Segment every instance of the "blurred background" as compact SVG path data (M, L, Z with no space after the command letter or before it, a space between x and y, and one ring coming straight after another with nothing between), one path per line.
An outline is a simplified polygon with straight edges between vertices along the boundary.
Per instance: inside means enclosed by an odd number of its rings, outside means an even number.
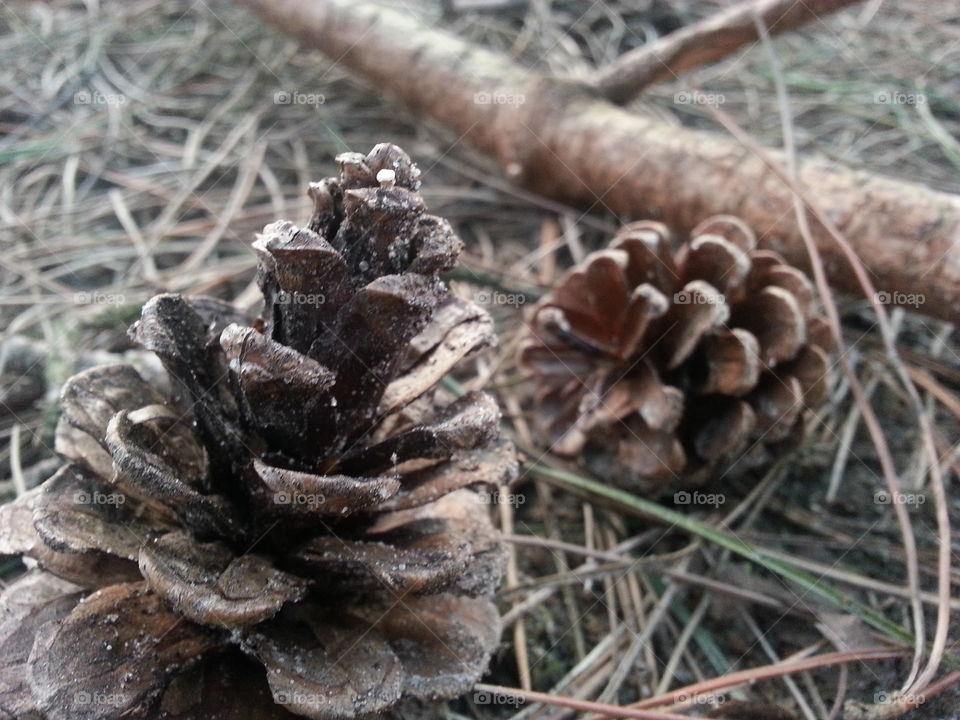
M160 291L212 294L253 308L253 234L278 217L303 223L308 215L307 183L335 172L334 155L389 140L407 150L423 170L423 192L432 213L447 217L466 243L462 272L451 281L471 296L484 288L537 294L552 276L538 250L546 236L566 240L552 261L561 269L606 242L622 220L599 211L584 213L513 188L495 166L442 129L416 118L378 89L353 80L346 71L226 0L131 0L118 3L54 1L0 3L0 394L0 490L7 497L44 479L57 463L51 452L58 386L72 373L121 353L149 374L157 369L125 336L143 301ZM849 167L866 169L960 193L960 13L952 2L871 0L773 39L789 95L799 155L817 153ZM717 12L728 0L516 0L500 2L422 0L382 3L544 72L581 78L627 51ZM687 87L701 88L760 144L780 147L782 132L769 57L756 45L674 83L655 84L628 108L668 123L724 132L704 106L682 99ZM552 688L590 647L607 612L588 603L578 606L584 626L571 636L563 631L571 613L568 597L529 622L534 688ZM910 315L899 320L909 351L932 358L960 379L960 364L948 325ZM840 428L847 420L849 397L839 392L826 418L839 433L824 433L792 471L828 467L836 456ZM522 307L493 307L505 349L480 363L483 376L510 371ZM799 506L771 517L756 530L761 541L786 516L796 529L815 516L804 495L824 492L827 472L809 489L788 491ZM845 496L831 510L852 536L880 521ZM873 326L863 301L844 297L840 308L849 328L865 337ZM873 668L858 681L867 696L901 671L894 666ZM518 683L513 652L506 646L492 676L508 686ZM868 361L877 339L868 337L856 352L866 378L879 377ZM897 448L908 461L917 446L912 430L904 429ZM550 558L531 551L521 570L533 573ZM888 422L909 424L908 414L891 400ZM737 640L720 631L713 639L739 657ZM862 493L870 493L876 478L854 466L851 483L863 472ZM790 689L779 683L769 691L772 702L791 697ZM560 522L582 523L581 508L576 503ZM512 714L516 707L484 707L480 716ZM897 92L923 98L914 102L888 102ZM528 528L546 522L529 507ZM926 717L948 717L930 703ZM683 624L664 631L675 638Z

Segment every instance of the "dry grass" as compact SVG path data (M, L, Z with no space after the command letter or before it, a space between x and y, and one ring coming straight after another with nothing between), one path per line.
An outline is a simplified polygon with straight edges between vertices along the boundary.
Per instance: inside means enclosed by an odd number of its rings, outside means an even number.
M0 81L0 270L5 402L16 411L0 416L0 474L5 492L41 479L49 464L55 391L66 376L110 353L134 353L123 331L143 300L160 290L210 293L247 302L254 260L247 248L253 232L274 218L304 219L306 182L330 173L334 153L389 140L404 146L425 170L425 195L432 211L448 216L468 243L464 266L452 282L472 297L511 297L518 302L489 305L503 337L499 351L478 361L479 381L499 394L512 431L532 461L511 493L525 501L505 507L518 567L501 596L508 629L488 681L602 703L627 704L738 671L768 666L801 653L822 655L884 646L887 642L856 613L825 600L821 589L838 592L899 624L909 624L904 547L890 506L874 501L881 483L877 457L844 381L837 383L805 447L763 476L731 475L710 488L726 498L719 507L677 508L671 496L653 499L668 510L681 510L696 526L656 523L628 502L582 500L529 433L515 357L522 310L567 264L603 243L619 220L557 206L512 189L461 144L351 81L335 66L257 23L227 3L133 1L107 8L75 2L3 6ZM864 5L774 42L790 97L798 152L823 152L838 161L960 193L960 93L960 20L949 4L887 2ZM540 70L579 76L636 44L710 12L723 3L562 1L521 3L515 11L444 16L431 2L414 11ZM797 718L839 717L837 699L874 703L901 686L910 668L910 650L782 675L750 685L692 690L693 704L666 697L658 709L703 715L734 700L780 706ZM680 123L720 129L707 107L677 102L677 93L694 88L723 98L722 109L762 144L777 146L783 136L768 56L755 48L676 84L653 88L632 108ZM856 373L876 402L904 487L926 498L926 468L914 414L885 361L874 319L863 301L847 297L840 307ZM896 312L893 319L907 365L934 378L925 398L945 467L957 478L957 419L948 409L960 384L960 358L952 329L919 315ZM930 503L911 508L929 638L935 611L937 533ZM487 717L560 718L580 713L503 694L499 704L460 700L451 712ZM809 587L717 542L718 533L813 575ZM956 694L924 702L915 717L946 718ZM924 95L920 105L876 102L897 93Z

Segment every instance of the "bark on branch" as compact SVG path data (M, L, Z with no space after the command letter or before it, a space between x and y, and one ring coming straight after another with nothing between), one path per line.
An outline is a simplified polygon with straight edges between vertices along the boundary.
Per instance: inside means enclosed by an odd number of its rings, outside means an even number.
M354 73L398 98L422 116L434 119L493 159L516 184L547 196L589 207L602 206L632 218L657 217L685 232L709 214L730 213L742 216L763 239L762 245L781 251L794 264L807 265L806 251L794 220L792 191L758 156L735 141L714 134L683 129L630 114L600 97L589 87L531 73L506 58L470 45L454 36L425 27L412 16L358 0L238 0L278 27L351 69ZM960 197L813 159L800 164L800 181L814 201L842 231L873 275L878 291L923 294L922 311L956 322L960 313ZM858 292L858 285L828 233L813 220L814 232L832 282L839 288Z
M658 82L669 81L690 70L722 60L744 46L759 40L755 18L761 17L770 34L779 34L860 1L853 0L747 0L696 23L672 33L657 41L628 52L596 73L591 82L602 95L612 102L623 104L637 95L645 88Z

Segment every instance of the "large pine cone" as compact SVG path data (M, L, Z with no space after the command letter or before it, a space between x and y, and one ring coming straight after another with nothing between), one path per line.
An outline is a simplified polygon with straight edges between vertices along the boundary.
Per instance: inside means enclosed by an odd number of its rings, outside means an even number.
M490 597L500 578L504 555L500 541L472 485L508 481L515 471L515 452L499 435L499 412L491 397L476 392L441 407L433 395L437 382L467 354L493 341L491 320L480 308L452 297L437 275L454 267L461 244L446 221L424 213L416 165L396 146L379 145L368 155L343 155L340 176L310 186L317 209L307 229L283 221L268 226L255 243L265 307L262 319L250 323L222 302L162 294L147 303L131 335L161 358L177 389L165 398L125 364L101 367L74 376L64 389L56 446L70 462L41 487L1 510L0 553L26 555L36 567L6 590L0 602L0 717L68 719L135 717L166 718L350 718L388 711L402 701L431 702L462 694L480 677L499 638L499 619Z
M600 474L642 492L701 483L713 468L753 465L783 451L803 436L805 408L816 408L827 391L829 328L816 313L815 292L806 276L773 251L757 249L751 230L735 217L717 216L702 223L675 253L665 225L644 221L624 226L607 249L593 253L568 272L532 310L530 338L521 351L521 364L538 382L533 414L545 438L557 454L582 457Z

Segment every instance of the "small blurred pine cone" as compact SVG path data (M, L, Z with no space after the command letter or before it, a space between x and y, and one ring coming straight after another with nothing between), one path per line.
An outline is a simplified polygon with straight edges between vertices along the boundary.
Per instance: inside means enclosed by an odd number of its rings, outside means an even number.
M446 221L425 213L415 164L395 145L378 145L367 155L340 155L341 176L310 185L316 209L307 229L275 222L254 242L265 305L262 318L252 322L216 299L160 295L148 302L130 334L161 359L172 381L172 398L160 392L128 365L106 365L77 374L65 385L56 445L69 462L45 484L0 509L0 553L23 556L31 569L0 596L0 717L76 720L118 718L224 719L305 717L344 720L391 711L402 702L433 702L463 694L484 671L499 638L499 617L490 598L502 573L504 550L473 485L504 483L515 474L515 451L499 434L499 408L482 392L441 404L435 394L438 381L464 357L494 341L491 320L480 308L452 296L437 275L454 267L462 245Z
M641 493L701 483L713 472L763 463L798 443L803 436L806 411L822 403L828 389L828 350L833 346L828 324L818 313L814 289L807 277L773 251L757 249L753 232L737 217L717 216L704 221L678 250L672 250L670 230L661 223L642 221L625 226L606 249L591 254L561 277L552 291L531 309L529 337L521 350L521 367L536 380L533 416L545 443L560 455L582 458L595 473Z

